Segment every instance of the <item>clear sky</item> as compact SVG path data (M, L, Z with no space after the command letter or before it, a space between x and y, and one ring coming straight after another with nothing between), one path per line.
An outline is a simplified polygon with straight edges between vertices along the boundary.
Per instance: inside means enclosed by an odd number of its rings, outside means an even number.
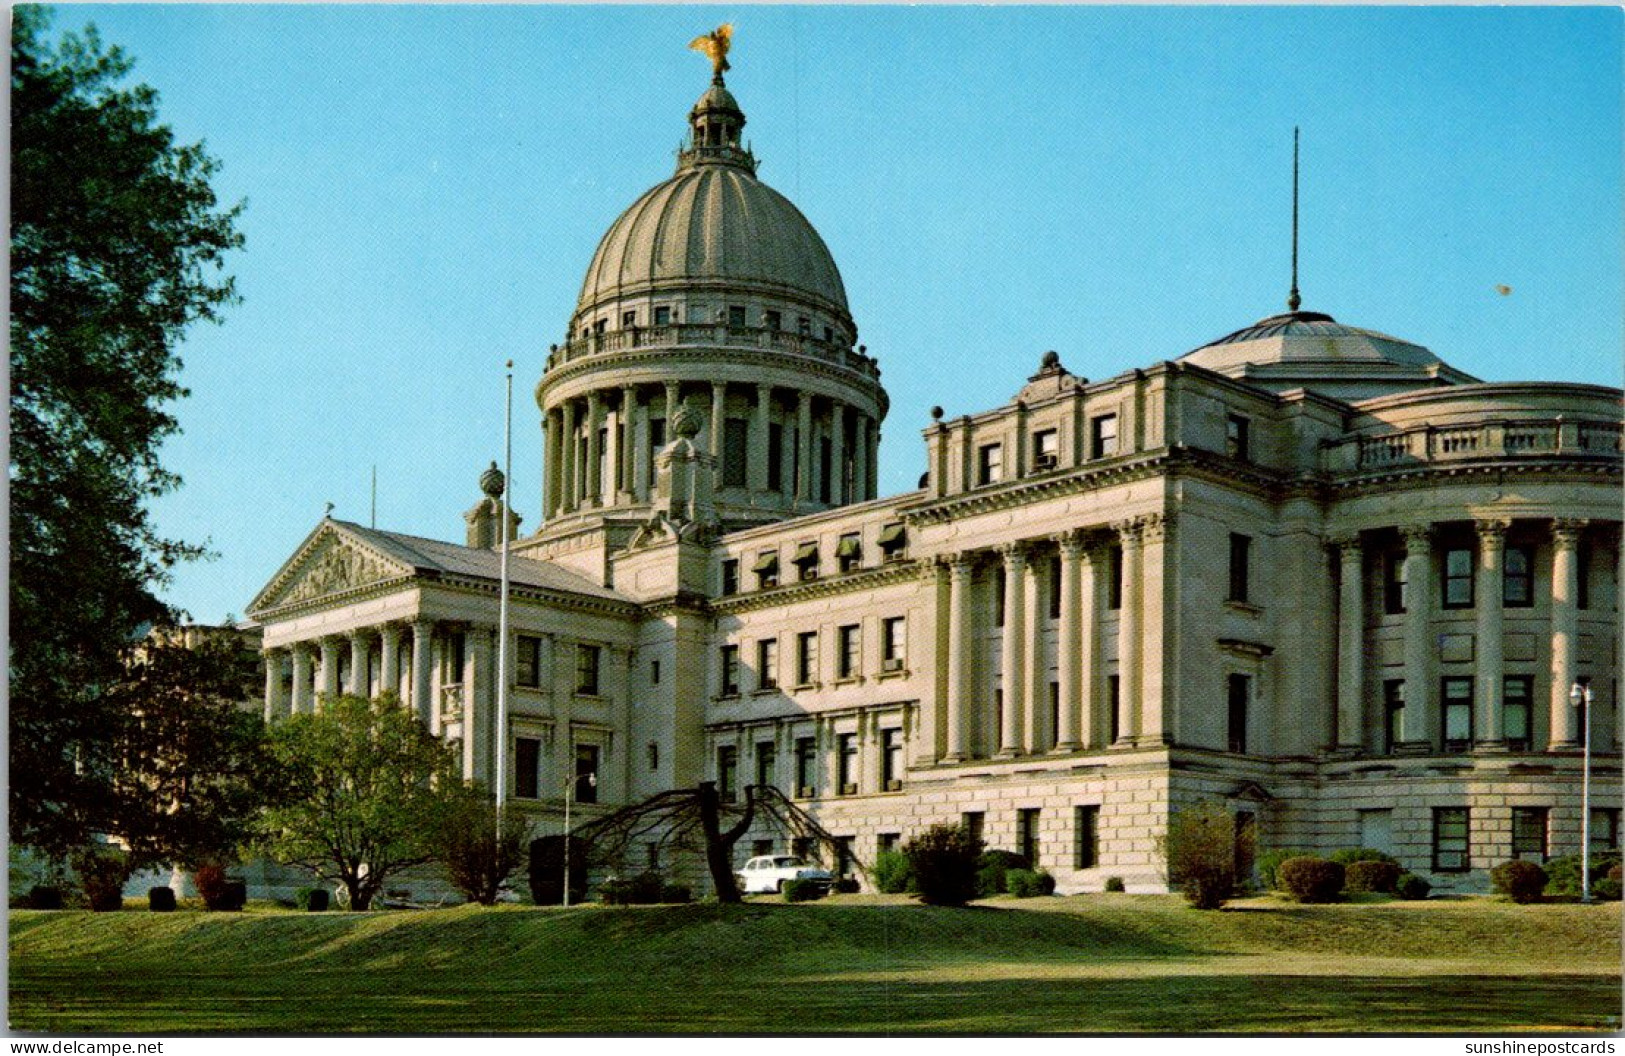
M182 348L191 396L177 407L184 431L165 451L186 484L154 507L163 532L213 546L218 559L179 570L169 596L201 622L239 613L334 502L336 517L367 522L372 465L378 465L378 526L460 542L481 469L501 454L503 360L515 359L514 503L533 531L540 501L540 428L532 394L549 344L560 340L600 234L644 189L670 176L686 114L710 73L687 41L726 20L736 25L729 86L743 105L762 178L794 200L825 237L843 274L853 314L893 400L881 456L882 493L910 490L925 465L920 432L934 403L957 415L1005 403L1049 348L1090 379L1171 358L1283 308L1288 284L1292 126L1303 126L1303 307L1424 344L1454 366L1488 380L1539 379L1621 384L1621 11L1608 8L367 7L81 5L59 9L58 29L93 23L138 60L135 76L160 90L162 113L185 141L204 140L224 165L215 185L225 200L247 199L246 248L231 261L244 299L222 326L195 329Z

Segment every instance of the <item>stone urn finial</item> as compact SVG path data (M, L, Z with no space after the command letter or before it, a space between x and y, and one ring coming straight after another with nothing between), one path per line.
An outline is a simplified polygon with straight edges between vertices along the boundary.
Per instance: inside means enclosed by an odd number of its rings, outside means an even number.
M494 500L501 497L505 489L505 477L493 459L489 468L480 475L479 485L483 493Z
M676 436L692 440L701 431L702 421L699 413L687 406L682 406L675 412L671 425L671 429Z

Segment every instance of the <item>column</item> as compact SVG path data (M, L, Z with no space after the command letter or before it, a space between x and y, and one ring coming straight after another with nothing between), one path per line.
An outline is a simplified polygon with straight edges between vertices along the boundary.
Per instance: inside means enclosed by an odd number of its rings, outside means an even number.
M1087 668L1081 672L1081 708L1084 718L1080 734L1082 746L1088 749L1108 747L1111 729L1110 703L1106 691L1106 674L1099 622L1109 606L1110 556L1106 537L1096 536L1086 542L1084 553L1085 562L1082 570L1081 647L1080 655L1087 663Z
M634 386L631 390L633 397L632 481L632 491L635 501L648 502L648 491L650 459L649 408L637 400L637 391Z
M1505 737L1503 723L1503 593L1505 534L1511 522L1501 519L1486 519L1475 522L1480 546L1475 594L1476 614L1473 737L1476 748L1505 749Z
M1049 564L1036 559L1030 553L1025 573L1023 625L1027 632L1023 641L1023 710L1021 714L1022 749L1025 754L1034 754L1044 749L1047 736L1053 744L1055 731L1048 729L1050 707L1048 668L1040 632L1046 611L1042 577Z
M1434 593L1431 552L1432 525L1416 524L1401 527L1407 549L1404 563L1406 608L1404 660L1405 680L1404 690L1406 706L1403 732L1405 741L1424 745L1427 750L1436 750L1440 742L1439 716L1437 710L1435 689L1432 685L1432 660L1437 644L1432 635L1431 621Z
M666 431L666 439L668 443L675 438L672 422L680 405L680 382L668 381L664 383Z
M433 713L432 680L432 648L433 622L427 619L417 619L412 624L412 686L413 710L418 719L426 726L431 725Z
M1554 751L1580 748L1578 713L1569 696L1577 674L1578 628L1578 547L1585 520L1559 519L1553 522L1553 537L1550 730L1549 748Z
M293 675L291 709L294 714L303 714L313 712L311 693L312 682L311 655L307 645L300 643L291 647Z
M797 418L798 426L796 443L798 452L795 488L795 498L797 502L805 503L810 501L812 494L812 430L811 397L805 390L798 392Z
M560 513L568 513L575 509L579 500L577 473L577 448L578 440L575 401L567 399L560 406L562 438L559 454L560 465L558 506Z
M1053 751L1058 753L1075 751L1080 748L1080 687L1088 682L1091 665L1083 653L1091 646L1092 635L1086 637L1082 628L1082 570L1084 547L1080 535L1075 531L1055 536L1060 553L1060 615L1058 627L1057 650L1059 693L1059 718Z
M400 686L399 667L401 628L396 624L386 624L380 629L381 648L379 693L398 694Z
M282 716L285 711L281 690L281 672L282 650L274 649L266 649L261 652L265 668L264 697L264 721L269 722Z
M1118 625L1118 648L1119 706L1121 713L1117 742L1119 746L1131 745L1138 736L1140 725L1140 701L1139 696L1141 635L1139 625L1140 621L1141 567L1136 521L1124 521L1114 525L1119 537L1122 553L1121 603Z
M1358 534L1333 538L1330 542L1337 550L1339 560L1338 673L1336 707L1336 749L1342 752L1357 752L1363 747L1365 738L1365 718L1363 710L1365 645L1364 638L1364 568L1363 547Z
M867 474L871 490L871 499L878 494L878 450L880 443L880 432L878 420L870 419L868 426L869 438L867 444Z
M320 692L322 696L337 696L341 691L339 675L339 653L337 640L330 637L320 639L321 665L321 688Z
M614 490L617 502L629 501L632 492L631 481L632 458L630 449L633 442L632 409L635 402L635 394L632 385L623 385L620 402L617 412L613 437L615 454L613 460L615 479Z
M725 427L726 397L726 382L713 382L711 386L712 393L709 429L709 450L717 466L717 484L721 484L721 472Z
M584 474L584 498L587 504L594 507L603 505L603 453L600 435L604 420L604 411L601 394L594 391L587 394L586 439L586 464Z
M868 416L858 412L854 422L853 435L853 488L852 501L861 502L871 499L868 465Z
M830 429L831 429L831 448L830 471L832 478L830 485L831 504L837 506L844 504L850 498L846 495L845 480L845 407L838 401L832 401Z
M949 571L948 634L948 666L946 704L946 758L950 761L959 761L970 757L968 715L970 699L968 687L974 666L972 656L974 645L973 623L969 612L973 567L968 555L961 553L947 557Z
M548 519L557 515L560 499L560 489L562 465L560 455L562 428L558 408L547 410L544 422L544 441L546 461L544 471L544 499L543 516Z
M1001 682L1002 701L999 718L998 756L1006 758L1020 754L1021 746L1020 718L1025 697L1023 676L1026 643L1025 608L1026 548L1021 544L1008 544L998 548L1003 561L1004 581L1004 624L1002 637Z
M481 780L489 786L494 775L491 752L495 710L495 631L482 627L472 627L466 633L468 658L474 677L464 679L462 716L463 742L462 747L464 780Z
M747 486L753 494L767 491L771 396L771 385L757 384L756 389L756 400L753 414L747 466Z
M1159 513L1141 517L1139 523L1136 602L1138 607L1138 629L1141 641L1139 649L1141 670L1137 686L1138 695L1136 741L1140 744L1166 744L1165 640L1166 541L1172 526L1170 519Z
M367 633L362 630L355 630L348 633L350 649L350 676L345 690L352 695L367 696L369 656Z

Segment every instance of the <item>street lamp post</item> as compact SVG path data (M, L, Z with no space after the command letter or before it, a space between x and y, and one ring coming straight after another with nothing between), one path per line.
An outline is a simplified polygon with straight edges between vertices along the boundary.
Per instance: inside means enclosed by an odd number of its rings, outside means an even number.
M570 905L571 814L575 788L580 776L572 771L565 786L565 807L562 885L562 906L567 909ZM596 772L590 772L585 776L589 786L596 787ZM572 768L574 764L574 756L572 751L571 760Z
M1581 709L1582 743L1583 747L1581 853L1582 860L1581 873L1581 901L1588 904L1591 900L1589 863L1590 821L1589 792L1591 761L1591 742L1589 721L1593 692L1588 682L1576 681L1572 686L1570 696L1575 705Z

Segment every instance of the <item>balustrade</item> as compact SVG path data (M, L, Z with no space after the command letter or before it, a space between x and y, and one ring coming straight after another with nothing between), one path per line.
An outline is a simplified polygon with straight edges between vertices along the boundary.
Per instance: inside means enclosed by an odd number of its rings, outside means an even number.
M1606 422L1565 423L1561 418L1519 421L1501 421L1455 426L1423 425L1390 433L1352 437L1327 444L1323 450L1323 468L1335 472L1384 468L1404 464L1421 464L1462 459L1509 457L1545 457L1565 455L1606 455L1621 452L1621 424Z

